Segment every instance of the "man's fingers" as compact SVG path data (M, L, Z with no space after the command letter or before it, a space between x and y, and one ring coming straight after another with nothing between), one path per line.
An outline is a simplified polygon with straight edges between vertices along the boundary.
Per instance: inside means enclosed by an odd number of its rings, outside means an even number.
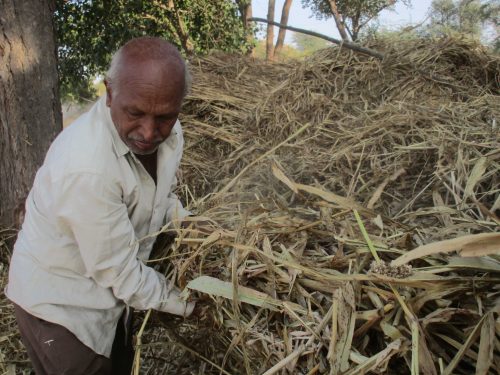
M195 308L196 304L195 302L187 302L186 304L186 308L183 316L186 318L190 316L193 312Z

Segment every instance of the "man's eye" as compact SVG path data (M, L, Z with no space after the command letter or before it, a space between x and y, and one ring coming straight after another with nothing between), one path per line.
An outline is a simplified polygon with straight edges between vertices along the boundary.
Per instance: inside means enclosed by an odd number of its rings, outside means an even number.
M127 111L129 116L131 117L135 117L136 118L141 116L143 114L139 112L129 111Z
M162 123L169 122L175 120L176 120L177 116L166 115L164 116L159 116L155 119L160 123Z

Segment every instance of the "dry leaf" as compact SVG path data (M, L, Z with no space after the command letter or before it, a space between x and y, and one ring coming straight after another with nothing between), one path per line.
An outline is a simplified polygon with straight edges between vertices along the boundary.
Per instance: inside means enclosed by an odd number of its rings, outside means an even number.
M289 187L294 193L298 193L298 189L295 185L275 163L273 163L272 167L272 171L275 177Z
M495 323L493 313L490 312L483 325L481 329L480 344L479 343L478 357L476 365L476 371L475 375L488 375L489 370L493 363L493 353L495 344L494 341L496 340L495 333Z
M500 253L500 233L480 233L482 234L469 235L460 237L453 239L436 242L421 246L413 250L406 253L392 261L392 265L400 265L405 264L415 259L421 258L428 255L439 253L447 253L453 251L457 251L464 250L461 256L476 256L476 253L483 255L495 253Z

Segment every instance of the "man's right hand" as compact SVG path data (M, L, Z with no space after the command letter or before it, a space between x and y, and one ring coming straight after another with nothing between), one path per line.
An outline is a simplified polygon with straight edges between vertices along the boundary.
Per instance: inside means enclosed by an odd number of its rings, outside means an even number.
M208 301L200 300L195 302L188 302L185 317L183 318L193 321L205 321L211 318L210 305ZM155 316L162 325L167 326L171 326L173 322L176 322L179 316L163 312L155 311Z

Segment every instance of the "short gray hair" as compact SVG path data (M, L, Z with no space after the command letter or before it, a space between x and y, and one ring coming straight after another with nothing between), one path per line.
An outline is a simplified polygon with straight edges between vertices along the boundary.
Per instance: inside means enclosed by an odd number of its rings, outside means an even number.
M126 54L146 59L147 58L160 61L170 57L178 60L182 63L184 70L184 85L183 98L188 95L191 89L192 79L188 64L184 58L180 54L177 48L172 44L160 38L148 37L139 37L131 40L126 43L116 51L112 57L110 65L106 73L105 78L111 85L119 81L119 73L124 63L124 58ZM118 87L113 87L116 92Z

